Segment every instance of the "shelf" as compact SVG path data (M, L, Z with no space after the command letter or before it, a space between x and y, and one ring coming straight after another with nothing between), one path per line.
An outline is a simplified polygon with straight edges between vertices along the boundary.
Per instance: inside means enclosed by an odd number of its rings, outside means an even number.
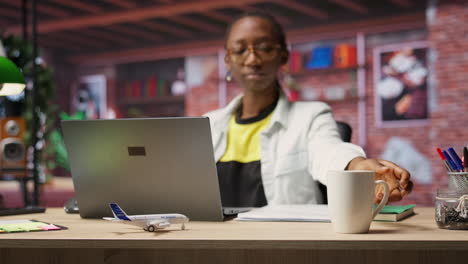
M313 74L332 74L336 73L345 72L354 71L360 68L359 66L352 66L354 67L338 68L329 68L309 69L304 69L300 71L296 72L290 72L289 74L292 76L300 77Z
M326 103L330 105L332 104L341 103L339 104L346 103L355 103L359 101L359 97L353 97L349 96L351 97L346 97L342 99L333 100L325 99L321 100L321 101Z
M185 96L162 96L160 97L155 97L133 98L126 98L118 102L119 105L136 105L163 104L183 104L185 101Z
M312 101L319 102L323 102L328 104L343 103L355 103L366 99L365 95L361 97L357 96L346 96L345 98L341 99L334 100L326 99L308 100L303 99L299 99L298 102L314 102Z

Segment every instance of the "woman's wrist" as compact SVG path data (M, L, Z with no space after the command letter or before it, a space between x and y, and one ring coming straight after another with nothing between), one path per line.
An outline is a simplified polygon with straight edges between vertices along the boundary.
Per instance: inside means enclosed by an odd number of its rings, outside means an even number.
M359 169L359 165L357 165L361 162L366 160L366 158L362 157L357 157L353 159L348 163L348 164L345 169L346 170L357 170Z

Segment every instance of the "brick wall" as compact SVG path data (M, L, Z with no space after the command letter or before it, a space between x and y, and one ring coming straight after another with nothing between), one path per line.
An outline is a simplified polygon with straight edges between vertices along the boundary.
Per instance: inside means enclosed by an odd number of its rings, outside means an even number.
M366 94L368 98L366 102L366 137L367 143L365 147L367 154L371 157L379 157L383 151L387 140L391 137L396 136L410 141L416 149L431 161L432 175L432 184L426 184L416 183L413 193L405 199L404 203L416 203L422 205L428 205L433 204L435 191L439 188L447 187L447 177L446 172L435 150L436 147L445 148L452 146L461 154L462 147L468 145L468 114L462 114L468 112L468 89L465 85L468 81L468 26L468 5L462 1L449 3L441 1L438 5L434 7L434 15L428 17L427 30L427 36L418 31L408 32L397 32L392 35L384 34L367 38L366 45L366 64L372 67L372 49L378 45L425 39L428 41L430 50L430 59L429 63L433 70L431 74L434 81L435 92L431 99L434 103L430 106L429 121L427 125L404 128L379 128L375 126L375 115L373 73L370 69L366 74ZM334 106L335 115L337 119L346 119L355 108L351 105L347 108L341 104L339 108ZM357 142L354 136L352 142ZM355 127L354 122L350 122Z
M186 116L198 116L202 115L207 112L219 108L218 82L214 80L204 82L202 85L191 87L186 95L185 103L186 105Z
M431 150L437 147L445 147L452 146L460 153L463 146L468 146L468 61L468 1L438 1L439 3L435 10L434 15L428 16L428 39L432 48L435 52L436 59L434 63L435 79L437 90L437 103L432 115L429 133L430 145ZM447 179L442 166L440 166L440 161L434 152L432 155L434 174L436 176L433 189L446 183Z
M367 36L366 41L366 63L367 67L366 78L366 143L365 149L368 157L377 158L381 157L389 140L394 137L398 137L411 143L415 149L428 159L433 156L434 150L429 147L429 137L428 133L429 125L414 125L406 127L379 127L376 123L377 107L374 100L375 95L374 74L374 56L373 52L375 48L383 46L421 41L427 39L427 34L425 29L420 30L416 30L397 32L392 32ZM401 203L432 204L432 197L431 186L417 181L417 176L423 176L428 177L428 175L417 175L408 168L413 175L415 185L414 192Z

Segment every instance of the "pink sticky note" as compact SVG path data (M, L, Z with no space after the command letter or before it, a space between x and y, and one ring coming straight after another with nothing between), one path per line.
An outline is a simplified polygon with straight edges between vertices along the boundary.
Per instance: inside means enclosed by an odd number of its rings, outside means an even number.
M48 224L50 225L41 226L40 228L44 230L57 230L62 229L52 224Z

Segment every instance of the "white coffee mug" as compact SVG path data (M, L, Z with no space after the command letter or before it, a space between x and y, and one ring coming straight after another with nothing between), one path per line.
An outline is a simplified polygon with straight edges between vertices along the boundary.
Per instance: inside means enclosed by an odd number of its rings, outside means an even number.
M389 188L386 182L382 180L374 181L375 171L356 170L354 171L329 171L327 175L327 184L328 208L331 218L334 230L338 233L368 233L371 222L384 206L387 202L389 197ZM382 184L384 188L384 196L378 207L374 211L374 202L375 196L374 191L376 184Z

